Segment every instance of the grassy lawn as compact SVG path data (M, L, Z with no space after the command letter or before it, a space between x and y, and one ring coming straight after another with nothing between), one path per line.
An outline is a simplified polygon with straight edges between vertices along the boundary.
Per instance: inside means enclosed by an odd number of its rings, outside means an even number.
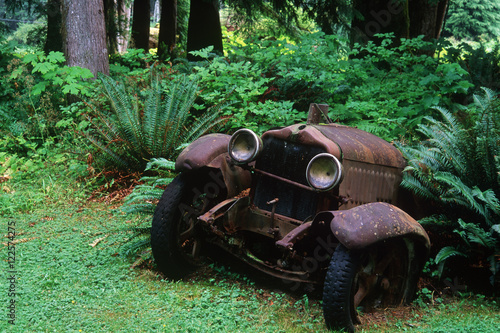
M184 281L174 282L163 280L151 264L130 270L134 259L121 254L121 249L128 236L127 229L137 221L114 209L120 204L88 201L90 181L78 180L67 172L74 167L65 159L49 164L41 161L38 167L31 166L23 172L14 172L6 167L9 157L0 155L0 216L1 236L0 321L0 332L259 332L325 332L319 298L312 296L304 296L287 293L276 283L268 283L248 275L241 269L228 269L220 263L211 264ZM362 316L363 324L359 326L359 332L497 332L500 325L500 309L492 299L467 294L460 297L421 298L413 306L397 309L386 309ZM9 314L15 314L15 324L11 325ZM8 254L15 247L15 260ZM9 232L15 229L15 236L9 239Z

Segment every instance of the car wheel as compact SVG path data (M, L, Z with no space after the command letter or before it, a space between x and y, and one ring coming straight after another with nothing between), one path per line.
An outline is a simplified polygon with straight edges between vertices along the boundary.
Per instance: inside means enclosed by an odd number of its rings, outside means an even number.
M410 300L416 290L416 280L418 276L418 270L416 266L416 260L410 260L406 243L402 239L400 241L381 244L362 251L352 251L340 244L333 254L325 279L323 294L323 310L325 322L329 329L343 329L353 333L355 329L354 325L360 323L357 312L360 307L365 313L379 307L396 306Z
M197 268L201 261L201 251L204 235L196 218L225 198L225 189L216 188L217 185L201 177L196 177L192 174L179 174L167 187L159 201L153 217L151 232L151 245L154 258L158 268L168 279L180 279Z

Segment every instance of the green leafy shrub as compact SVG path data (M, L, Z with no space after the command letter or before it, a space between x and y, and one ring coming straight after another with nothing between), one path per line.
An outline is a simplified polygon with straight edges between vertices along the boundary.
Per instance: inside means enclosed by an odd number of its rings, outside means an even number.
M434 259L442 271L446 260L457 255L466 257L476 264L488 262L492 276L492 285L500 269L498 258L500 254L500 174L500 105L493 92L485 87L483 96L475 95L475 110L472 106L459 119L443 108L437 108L444 120L440 121L433 118L427 118L428 124L419 124L419 131L429 139L414 147L399 144L399 148L408 160L408 165L404 171L402 186L425 198L437 203L444 216L433 216L422 222L437 229L443 235L452 231L460 236L461 243L443 247Z
M127 49L126 53L120 54L119 53L110 55L110 70L111 74L129 74L133 74L137 72L141 72L148 68L153 64L156 59L154 55L150 53L146 53L143 49Z
M47 31L47 25L42 23L21 23L17 29L9 38L9 40L13 40L20 44L33 47L39 49L43 48L46 39Z
M150 86L142 92L143 96L131 95L126 89L124 84L116 81L110 77L101 75L100 79L110 104L112 112L94 109L87 117L91 123L91 131L85 134L92 144L101 152L100 157L104 164L121 170L134 171L142 171L151 158L163 157L169 159L174 159L179 152L175 149L185 143L189 143L204 133L220 124L223 120L220 116L220 108L213 108L196 118L192 118L191 112L198 94L198 86L197 82L184 77L172 82L161 81L158 75L152 73Z
M70 122L79 121L78 115L72 114L68 119L68 114L60 109L68 104L67 99L67 94L90 96L92 83L84 80L93 77L89 70L78 67L69 67L64 65L65 60L63 54L59 52L52 52L47 55L40 51L23 55L14 54L7 64L2 76L6 83L5 88L7 92L4 96L3 101L0 105L0 117L3 121L1 129L2 133L10 137L12 142L19 141L42 145L48 138L61 136L66 137L65 128L61 127L61 121ZM27 153L26 145L22 144L16 147L16 145L9 145L10 151Z
M457 63L468 73L474 88L473 93L480 93L482 86L496 91L500 90L500 45L497 40L487 43L483 42L475 43L464 42L454 45L446 41L442 44L446 48L443 57L451 63Z
M358 127L378 135L388 140L393 140L403 136L419 135L415 130L424 117L433 115L432 105L441 105L453 110L456 108L455 99L457 95L465 94L472 85L469 81L468 73L456 63L452 63L444 59L428 55L435 45L420 38L404 40L396 47L392 46L392 35L381 35L383 41L380 45L370 44L363 46L359 45L349 48L347 41L337 36L327 36L321 33L305 35L297 44L281 40L248 41L246 45L235 48L229 53L227 62L231 67L241 63L251 66L252 75L259 75L251 82L260 82L258 100L289 101L294 102L294 110L306 111L310 102L330 104L330 117L335 121ZM224 70L219 70L217 80L224 81ZM246 88L239 83L240 91ZM251 103L255 103L255 99L247 99ZM207 91L218 91L209 87ZM247 76L247 80L253 79Z

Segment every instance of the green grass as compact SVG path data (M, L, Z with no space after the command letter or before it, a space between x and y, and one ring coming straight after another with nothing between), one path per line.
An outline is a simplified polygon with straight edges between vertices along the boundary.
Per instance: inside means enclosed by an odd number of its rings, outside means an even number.
M229 270L219 263L211 264L185 281L175 282L163 280L157 272L148 265L141 268L129 269L135 259L119 254L128 234L124 230L137 221L118 212L110 204L87 201L93 180L77 180L77 172L67 176L67 169L82 167L69 157L56 161L49 158L40 159L23 172L14 172L6 167L7 155L0 156L0 176L8 174L10 178L0 184L0 214L1 256L0 281L0 331L19 332L294 332L325 332L320 302L317 298L284 293L276 284L266 283L250 277L241 269ZM476 296L437 300L434 304L409 307L402 310L389 309L362 317L364 324L358 327L360 332L495 332L500 325L499 307L492 301ZM7 310L9 294L8 223L15 224L15 294L16 315L15 326L8 323Z

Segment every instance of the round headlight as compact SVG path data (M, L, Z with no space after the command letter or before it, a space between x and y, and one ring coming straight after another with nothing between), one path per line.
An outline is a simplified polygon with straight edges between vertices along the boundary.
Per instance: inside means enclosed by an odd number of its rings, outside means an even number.
M327 153L321 153L312 158L307 167L306 176L309 185L317 190L326 191L330 190L340 183L343 177L341 164L335 156Z
M235 163L241 164L248 163L254 160L258 155L262 149L262 142L259 136L252 131L248 129L240 129L233 134L229 142L228 151L230 156Z

